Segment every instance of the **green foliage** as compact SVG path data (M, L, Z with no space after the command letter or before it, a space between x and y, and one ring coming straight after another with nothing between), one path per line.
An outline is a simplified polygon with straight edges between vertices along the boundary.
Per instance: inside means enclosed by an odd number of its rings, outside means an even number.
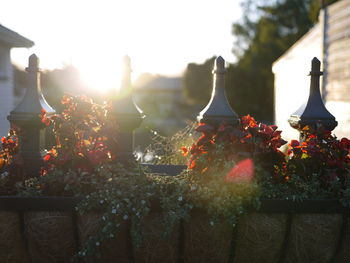
M157 131L152 131L153 135L151 139L151 143L145 150L144 154L139 158L146 163L145 156L148 155L151 162L155 164L165 164L182 165L188 163L188 157L182 155L181 147L190 147L198 138L196 131L195 133L196 124L193 122L188 125L184 128L175 134L171 136L167 137L160 135Z
M190 101L201 104L205 105L209 100L211 94L212 82L212 71L215 58L216 57L212 57L204 62L203 64L197 64L193 63L189 63L183 77L183 81L184 91L186 96Z
M320 5L320 1L312 0L280 0L276 1L268 0L260 0L256 1L246 0L242 2L243 17L239 21L233 24L232 33L235 38L233 52L237 58L237 62L228 68L226 83L226 91L232 107L239 115L244 115L249 114L253 115L259 120L267 122L272 122L273 118L274 96L274 80L272 70L272 63L278 59L282 54L311 28L317 21ZM213 66L213 58L200 65L189 64L184 76L184 86L187 96L192 100L198 103L206 104L209 100L212 83L211 82L211 70ZM336 1L333 0L329 1L325 1L327 5Z
M233 33L238 42L244 40L244 44L236 45L233 50L238 57L237 63L229 68L230 79L227 85L231 87L228 91L228 96L233 105L234 109L240 114L245 114L249 113L255 116L258 120L272 121L273 117L273 87L274 83L272 69L272 63L276 60L293 44L303 35L309 30L313 23L309 16L311 1L299 0L285 0L276 2L266 1L261 1L257 3L250 3L249 7L246 7L242 21L233 25ZM255 18L257 12L259 17Z
M156 210L162 214L161 219L164 229L164 238L168 237L179 220L188 220L193 210L200 209L209 215L209 225L214 226L225 220L232 225L236 224L236 217L252 208L259 209L261 198L288 199L298 201L308 198L337 198L345 205L350 206L350 140L345 138L338 140L328 132L321 129L313 131L306 126L303 131L304 142L292 141L286 156L278 149L285 143L277 126L259 123L252 117L248 115L241 118L239 125L234 127L224 123L217 127L202 123L195 129L203 135L190 146L182 147L183 155L190 160L188 169L178 176L168 176L150 173L139 164L133 161L120 163L118 159L117 141L113 141L114 127L115 122L108 118L109 107L105 105L97 105L85 97L80 98L65 96L62 102L65 106L61 116L48 117L43 110L42 121L47 124L54 123L57 146L45 154L44 158L47 162L40 177L25 180L10 169L2 171L0 178L0 193L27 196L77 196L83 199L75 208L80 215L97 214L99 227L96 233L91 234L74 259L93 260L100 255L102 242L115 238L126 223L132 225L132 238L135 245L140 245L143 240L142 223L151 212ZM14 133L2 140L2 150L0 156L4 166L21 164L12 161L17 153L18 144ZM175 140L173 145L179 145L184 137L194 131L192 127ZM179 160L175 153L165 149L164 153L170 155L168 161ZM170 146L161 142L159 145ZM17 178L12 183L10 178Z
M311 2L309 16L309 17L313 22L317 22L319 17L319 12L322 7L322 2L324 6L325 7L334 3L338 1L339 0L326 0L314 1L316 0L312 1Z
M209 216L209 224L213 226L220 223L223 219L231 225L235 225L237 221L237 217L241 214L247 211L248 206L258 208L260 205L259 197L260 193L259 187L255 181L251 182L249 181L229 182L225 179L231 170L237 163L233 161L227 161L223 167L214 161L210 167L204 174L194 170L189 170L184 173L190 183L190 192L187 193L187 197L191 205L206 212Z
M247 207L258 206L260 198L277 199L299 201L310 198L331 198L340 200L344 205L349 206L350 202L350 176L350 140L343 138L339 140L329 132L321 128L313 130L308 127L303 128L304 139L301 143L293 139L285 156L279 149L284 142L281 138L281 133L276 126L257 123L251 116L244 116L241 120L241 124L236 127L224 124L216 128L206 124L200 124L197 129L204 135L189 149L184 148L184 154L190 154L190 160L188 174L191 184L191 189L197 189L190 194L196 207L205 208L211 216L224 215L232 223L237 215L244 211Z
M174 224L183 218L188 217L190 206L182 202L187 185L180 182L177 177L167 177L147 174L139 167L131 165L126 169L121 166L111 165L98 167L95 174L89 176L93 182L100 177L106 178L104 181L98 180L94 183L96 190L77 194L86 197L78 204L77 211L81 214L86 214L93 211L100 211L101 217L99 221L100 227L98 233L90 238L83 247L79 254L87 256L98 255L99 251L99 245L104 241L112 238L118 234L119 228L123 222L130 220L134 227L132 234L134 243L138 246L142 243L143 237L140 227L143 218L149 214L152 210L161 208L163 214L162 221L166 230L164 234L166 238L173 228Z

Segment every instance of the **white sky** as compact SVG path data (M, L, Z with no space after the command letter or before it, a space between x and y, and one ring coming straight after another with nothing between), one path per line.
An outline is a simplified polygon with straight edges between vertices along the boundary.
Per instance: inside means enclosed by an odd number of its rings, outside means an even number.
M222 55L227 62L234 62L234 57L231 51L233 43L231 32L231 24L240 18L239 0L109 0L0 0L0 23L9 28L34 41L36 45L30 49L12 49L12 61L22 66L26 65L28 56L35 52L41 60L41 67L52 69L71 63L79 69L88 82L92 85L98 85L102 82L107 85L117 81L117 76L120 72L121 59L123 55L127 54L131 57L134 77L144 72L172 75L179 75L191 61L200 63L214 55Z

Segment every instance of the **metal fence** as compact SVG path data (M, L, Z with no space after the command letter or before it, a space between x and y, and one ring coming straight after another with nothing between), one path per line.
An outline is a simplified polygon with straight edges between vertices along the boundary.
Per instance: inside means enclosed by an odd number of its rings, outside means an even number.
M48 115L56 113L54 109L47 103L41 92L39 62L37 56L33 54L29 59L29 65L26 70L29 76L27 91L22 101L8 116L9 121L17 126L21 131L19 135L20 150L28 175L37 176L39 170L43 163L41 152L45 146L45 132L39 116L43 108ZM262 200L262 205L259 212L266 213L287 213L286 229L281 249L279 262L283 262L289 242L294 215L298 213L338 213L343 214L341 229L336 241L337 245L332 256L333 262L345 244L347 224L350 213L349 209L342 206L338 200L306 200L300 204L289 200ZM113 112L121 128L116 135L121 143L118 154L122 160L132 160L133 156L133 132L142 122L142 113L134 103L131 96L130 67L130 60L126 59L121 91L119 91L130 95L120 100L113 101ZM299 130L302 138L303 129L306 125L317 128L321 126L328 130L333 130L337 125L335 118L328 112L323 103L320 92L319 79L322 74L320 70L320 60L313 58L310 73L311 78L309 99L289 118L291 126ZM240 119L231 107L225 95L225 60L219 56L215 62L213 73L214 77L212 96L208 104L198 115L197 121L217 126L224 120L232 125L239 125ZM0 210L18 211L21 219L21 225L23 229L23 215L25 211L73 211L74 230L77 232L76 212L74 212L74 208L81 199L76 197L0 197ZM148 165L151 171L173 175L179 174L187 166L183 165ZM185 233L182 221L180 225L178 262L184 262L184 239ZM230 257L229 262L234 262L236 242L234 237L231 242ZM132 239L128 237L129 261L134 263ZM25 241L25 230L21 231ZM77 248L80 245L78 241Z
M47 102L42 93L40 83L40 75L39 58L34 54L29 57L29 64L26 69L28 76L28 86L24 97L17 107L9 113L8 120L13 124L21 131L19 135L20 153L24 161L26 173L31 176L38 176L38 172L43 163L41 153L45 146L45 127L42 126L40 115L43 108L48 116L56 112ZM143 116L142 112L134 103L132 98L131 73L130 59L125 57L121 88L119 92L127 95L120 99L114 99L112 109L112 113L118 121L119 131L116 135L119 140L119 160L132 160L133 156L133 151L134 131L141 124ZM337 122L332 114L327 111L321 97L319 80L322 73L320 70L320 61L316 58L312 59L310 75L311 77L309 99L296 112L291 115L289 122L292 127L299 130L302 138L303 133L302 129L307 125L313 127L317 127L322 126L328 130L332 130L337 126ZM232 125L239 125L239 117L231 107L227 99L225 92L225 62L222 57L218 57L215 61L213 72L213 86L211 99L207 105L199 114L197 118L198 122L208 123L214 126L217 126L224 121ZM184 167L164 166L148 165L152 169L171 174L181 171Z

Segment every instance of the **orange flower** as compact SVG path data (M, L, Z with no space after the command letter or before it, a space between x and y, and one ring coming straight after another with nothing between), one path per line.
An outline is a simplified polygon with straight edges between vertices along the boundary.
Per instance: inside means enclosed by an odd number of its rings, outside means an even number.
M196 167L196 163L195 160L191 160L189 165L189 169L194 169Z
M182 153L183 156L187 156L188 154L188 149L185 147L181 147Z
M254 128L258 126L257 123L253 117L252 118L249 114L247 115L242 117L241 120L243 126L248 127Z

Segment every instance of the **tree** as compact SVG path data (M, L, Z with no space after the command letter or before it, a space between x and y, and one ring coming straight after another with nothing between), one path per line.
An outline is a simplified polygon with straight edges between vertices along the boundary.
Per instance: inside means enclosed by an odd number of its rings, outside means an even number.
M234 44L233 51L237 58L237 62L229 67L227 75L227 82L226 87L230 103L236 112L241 115L248 114L253 114L259 121L273 122L274 96L274 81L272 71L272 63L276 60L317 22L318 14L320 7L320 0L246 0L242 2L243 16L239 22L233 24L232 32L236 40ZM212 75L207 71L199 70L205 68L208 64L208 60L203 65L189 66L186 71L184 84L187 95L194 99L200 98L196 101L201 103L209 93L210 95L211 85L201 84L209 78L203 74ZM329 0L324 3L329 4L337 0ZM210 70L214 64L210 61ZM209 88L209 92L203 89Z
M211 94L212 84L212 73L215 57L211 57L213 58L208 59L202 64L197 64L193 63L189 63L183 77L183 85L186 97L192 102L204 105L208 103Z
M236 40L245 39L244 46L239 45L234 48L234 52L239 58L238 62L230 67L229 75L231 75L229 84L232 88L228 92L229 99L233 102L237 99L237 104L232 105L239 113L244 114L250 113L260 120L272 122L273 118L274 101L273 96L274 83L272 71L272 63L276 60L293 44L310 29L314 22L310 18L309 14L312 0L284 0L282 1L259 1L259 4L251 8L252 2L249 1L243 20L233 25L233 34L238 38ZM248 13L252 10L260 16L254 20L254 14Z

